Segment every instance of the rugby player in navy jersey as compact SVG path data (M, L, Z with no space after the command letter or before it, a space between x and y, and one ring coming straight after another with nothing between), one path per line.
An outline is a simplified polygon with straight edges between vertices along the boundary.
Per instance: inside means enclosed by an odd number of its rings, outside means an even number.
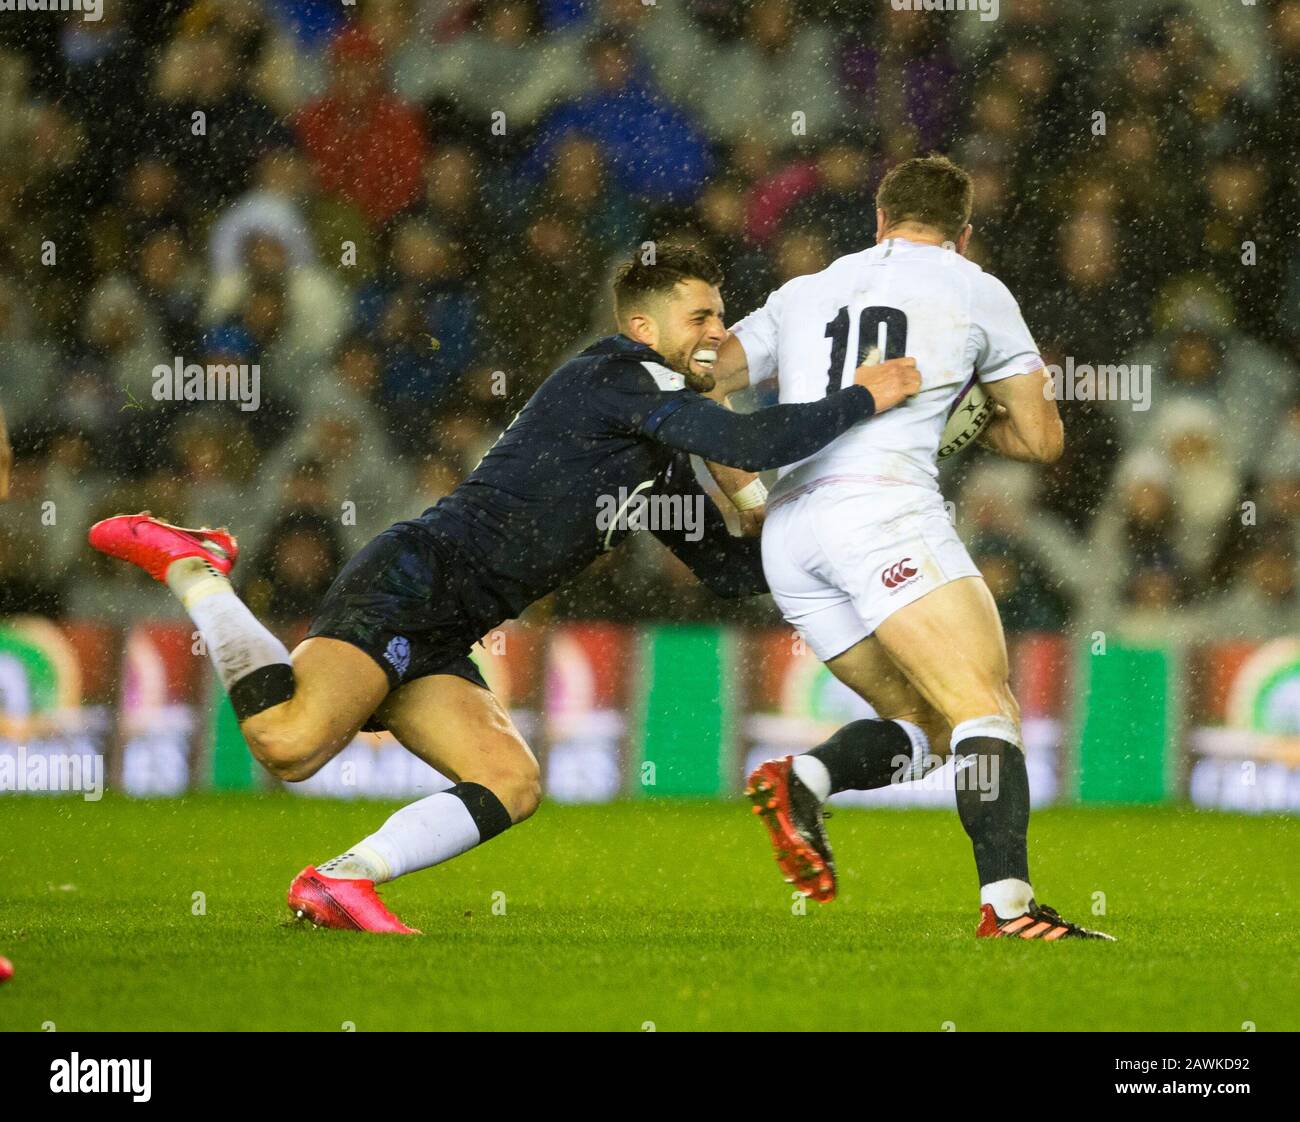
M696 249L661 245L651 265L635 258L620 270L613 289L619 333L599 341L551 373L467 479L420 517L395 524L364 547L340 572L293 657L236 596L228 578L238 550L229 531L179 528L145 514L114 516L91 527L93 548L139 566L170 587L201 631L251 752L272 774L291 783L312 775L364 730L387 728L407 749L456 782L453 787L400 809L376 832L318 868L307 866L291 884L290 909L320 926L412 934L378 897L375 885L452 858L532 815L540 799L540 773L536 759L469 657L474 642L576 574L630 533L625 520L602 518L611 496L656 493L696 498L702 494L690 465L692 452L708 461L724 493L752 506L756 472L802 460L859 422L898 404L920 388L914 362L906 358L859 367L853 385L812 403L735 414L710 397L717 350L726 337L718 266ZM654 533L719 596L737 597L765 592L758 538L732 537L717 507L706 501L703 534L659 527Z

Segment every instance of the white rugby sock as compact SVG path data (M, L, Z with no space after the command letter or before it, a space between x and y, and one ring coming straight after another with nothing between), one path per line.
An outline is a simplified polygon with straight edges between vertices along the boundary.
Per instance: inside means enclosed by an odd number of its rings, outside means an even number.
M830 772L821 760L804 752L793 757L792 771L817 798L821 802L825 802L830 795L832 782Z
M252 672L277 663L290 664L289 650L252 613L236 594L228 578L213 568L202 558L194 557L174 561L167 569L166 582L196 624L207 648L223 687L229 692L234 684Z
M980 905L991 904L1000 919L1010 919L1025 914L1033 897L1033 890L1030 884L1022 880L1009 878L981 886L980 895Z
M354 846L349 851L322 864L317 871L327 876L338 879L365 879L379 883L392 879L388 864L379 853L363 842Z
M446 861L489 839L509 826L510 819L501 803L486 789L473 784L460 784L450 790L424 798L395 812L377 832L367 837L348 851L318 867L321 874L342 879L366 879L381 883Z

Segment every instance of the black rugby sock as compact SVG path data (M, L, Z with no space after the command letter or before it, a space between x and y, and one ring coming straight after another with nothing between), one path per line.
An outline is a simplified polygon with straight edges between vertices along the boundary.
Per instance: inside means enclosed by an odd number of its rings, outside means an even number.
M877 719L862 719L844 726L824 742L806 753L824 765L830 777L830 795L845 790L871 790L911 776L913 761L913 746L907 731L897 722Z
M981 887L1008 879L1028 882L1027 834L1030 812L1029 787L1024 752L1014 744L991 736L973 736L962 740L952 748L957 760L957 808L961 822L972 842Z

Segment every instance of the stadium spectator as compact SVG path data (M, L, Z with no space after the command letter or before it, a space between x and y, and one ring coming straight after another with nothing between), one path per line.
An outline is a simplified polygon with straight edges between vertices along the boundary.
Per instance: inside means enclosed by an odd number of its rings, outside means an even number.
M1138 0L1079 8L1021 0L990 22L831 3L602 0L372 0L353 9L309 0L198 0L174 18L108 3L103 21L4 21L0 39L0 404L32 462L14 488L52 497L61 517L37 536L54 581L74 563L89 579L66 590L64 607L119 617L137 593L126 574L100 575L86 559L77 519L141 507L218 521L234 494L253 495L250 559L284 510L305 505L335 523L348 549L364 531L341 521L342 503L372 485L357 522L407 515L468 471L543 375L611 321L604 288L611 250L680 232L703 239L721 259L732 322L780 283L874 238L874 188L883 165L920 149L953 144L976 178L974 259L1008 283L1048 361L1150 366L1150 404L1065 400L1066 455L1046 471L986 473L983 453L965 454L947 474L964 478L957 511L1009 604L1009 625L1047 616L1036 581L1082 621L1144 614L1155 636L1161 612L1231 621L1229 602L1250 597L1239 618L1264 621L1261 604L1287 608L1264 538L1300 543L1300 414L1293 406L1300 353L1300 252L1284 236L1300 196L1292 112L1300 69L1300 0L1224 15L1214 3ZM188 361L260 363L263 404L251 414L227 403L155 401L151 369L180 355ZM644 562L612 561L609 588L678 591L652 542ZM1069 65L1071 54L1113 40L1123 50L1095 69ZM343 471L295 468L324 447L353 458ZM9 502L19 538L36 507ZM488 112L506 109L507 136L492 137ZM807 136L793 132L793 110L807 113ZM419 106L401 95L419 81Z
M152 372L156 364L169 360L159 326L134 284L125 275L117 274L101 281L85 301L80 340L82 353L100 372L103 382L117 397L118 403L148 412L158 407L154 397Z
M872 174L869 151L858 134L851 131L842 134L822 147L817 156L818 186L800 199L786 214L783 224L786 229L820 228L826 234L829 252L833 258L862 250L875 243L875 179Z
M266 236L279 243L293 268L303 268L316 264L317 252L300 199L305 192L305 171L301 158L293 148L285 147L268 152L258 163L253 187L223 211L213 223L209 239L210 263L215 283L220 284L226 276L242 269L245 243L256 235Z
M47 520L42 524L41 514L47 512L48 493L46 489L48 442L45 434L19 431L13 435L13 463L9 475L8 501L0 505L0 614L39 614L57 616L62 614L66 571L53 554L57 548ZM78 509L74 506L68 513L75 516Z
M307 361L315 361L335 345L350 324L349 295L335 274L315 262L306 243L289 239L282 230L253 228L246 229L236 251L236 266L222 267L214 260L214 272L203 317L207 324L223 323L247 306L253 292L258 289L282 292L284 300L283 323L277 327L277 337L282 338L284 345ZM228 259L225 247L214 248L214 259L219 253L222 266Z
M11 427L18 428L33 420L48 407L49 397L55 387L56 349L38 335L31 303L20 291L14 282L0 274L0 369L5 371L3 396L0 401Z
M747 234L753 242L765 246L780 229L790 208L817 189L819 180L816 162L807 156L796 156L788 160L777 161L771 148L760 141L742 140L734 149L733 162L740 173L752 182L747 203Z
M1281 527L1276 527L1257 536L1235 585L1207 615L1207 631L1217 638L1244 637L1259 639L1295 636L1296 620L1300 617L1300 599L1297 595L1297 558L1294 536Z
M788 0L758 0L745 9L745 35L716 49L707 60L709 80L698 83L691 107L709 132L732 144L748 137L780 150L798 145L805 136L817 138L843 126L845 118L835 67L836 41L830 29L821 24L799 20Z
M183 494L181 504L190 525L233 526L241 523L249 506L247 494L251 480L247 470L239 471L240 464L248 465L250 450L247 440L241 440L239 422L207 412L188 415L176 425L171 437L171 455L182 482Z
M944 146L954 129L959 68L946 41L941 24L922 11L890 12L889 18L872 20L866 11L861 15L871 26L844 39L839 64L847 96L856 107L855 120L870 121L887 134L905 136L910 156ZM830 72L823 62L817 68Z
M1024 551L1013 541L992 536L978 536L970 542L971 558L979 569L997 604L1005 632L1009 635L1033 631L1058 631L1065 625L1068 615L1067 605L1058 587L1054 586L1050 577L1029 554Z
M1025 619L1067 613L1072 602L1082 602L1088 593L1088 576L1078 565L1079 541L1067 526L1042 510L1038 496L1042 482L1039 472L1029 465L982 457L967 473L954 503L958 526L965 539L979 542L982 559L991 565L1000 548L1006 551L1011 563L1010 571L999 568L999 577L1009 597L1017 597ZM1014 571L1024 568L1023 579Z
M382 395L393 417L415 410L424 416L442 400L468 371L477 338L476 324L478 313L476 295L467 282L465 262L457 246L422 219L408 218L395 229L386 274L363 287L358 296L356 317L359 329L377 341L383 352Z
M247 67L236 51L236 44L225 31L215 27L192 34L178 32L166 49L155 73L155 90L159 101L140 120L142 151L173 161L183 182L190 206L215 207L245 191L258 157L287 139L287 132L273 111L243 85Z
M826 232L819 226L798 226L791 223L778 238L774 247L774 279L777 287L797 277L817 272L829 265L834 257Z
M494 112L503 112L507 138L530 128L553 104L580 91L585 81L580 39L570 35L543 35L543 9L537 0L480 0L471 19L471 30L448 43L435 43L419 37L404 44L394 62L395 87L401 98L420 104L439 97L453 103L469 127L488 136Z
M313 465L321 486L319 512L337 523L353 552L389 524L384 521L409 487L408 471L397 456L386 433L374 425L372 417L352 414L346 407L322 411L312 421L305 423L265 461L260 477L268 495L284 494L304 461Z
M1214 282L1232 301L1234 325L1239 329L1266 336L1277 329L1275 295L1283 281L1285 234L1278 222L1281 199L1273 189L1268 167L1260 162L1255 152L1246 149L1221 156L1205 170L1205 205L1200 209L1199 236L1191 240L1202 247L1202 257Z
M537 139L523 169L528 180L541 180L561 140L575 131L599 143L619 189L652 203L692 201L714 167L708 140L693 122L667 100L648 73L638 66L634 53L626 42L613 35L601 35L589 42L583 58L594 78L591 90L557 106L539 123Z
M421 186L420 171L427 144L421 116L414 107L386 90L383 51L359 30L351 29L341 32L331 44L331 82L325 95L303 107L295 117L295 126L302 145L323 190L355 206L369 223L383 223L416 200Z
M1087 614L1105 626L1125 620L1129 608L1155 612L1180 606L1192 597L1193 587L1177 543L1186 537L1173 499L1172 467L1155 451L1146 451L1127 458L1118 469L1113 490L1095 522L1087 550L1098 562L1081 575L1087 582ZM1142 628L1153 622L1144 618Z
M1147 331L1149 313L1139 299L1116 301L1115 292L1129 291L1130 282L1122 274L1120 237L1114 218L1091 210L1069 216L1059 230L1057 255L1046 263L1044 275L1024 292L1025 315L1034 326L1035 337L1040 345L1056 345L1080 363L1119 363Z
M426 160L423 169L425 188L423 206L419 213L438 229L454 240L462 254L475 255L482 252L495 232L497 223L489 208L482 186L485 173L481 158L470 145L463 143L441 144Z
M603 279L604 261L599 248L581 237L575 222L555 214L543 214L533 219L521 236L505 242L489 271L484 321L491 341L490 360L509 377L513 393L535 386L554 368L563 353L584 337L588 329L588 310ZM563 298L539 303L537 293L563 293Z
M1130 447L1148 440L1159 425L1161 414L1187 400L1205 402L1213 407L1222 424L1221 432L1231 461L1239 466L1257 448L1259 418L1279 418L1300 377L1294 364L1275 348L1226 324L1218 312L1191 299L1184 304L1187 310L1174 328L1141 345L1126 362L1152 368L1151 407L1147 412L1122 406L1115 411Z
M530 211L553 214L573 224L579 237L588 242L603 255L617 254L623 247L634 243L640 216L638 209L627 196L610 183L599 144L576 133L570 133L557 145L548 178Z
M271 527L262 551L252 559L251 572L243 594L250 608L269 621L281 626L303 623L311 618L345 558L346 552L340 539L337 523L310 511L292 509L285 512Z
M116 218L115 243L123 245L135 244L160 228L175 228L188 235L189 210L182 199L180 176L174 164L159 156L145 156L131 166L123 178L120 207L106 212L106 217Z
M699 200L697 226L703 242L715 260L724 263L725 277L722 290L729 322L734 322L763 303L774 286L769 257L747 237L744 184L738 177L719 176L710 182Z
M695 115L697 105L707 100L716 87L712 81L701 82L700 75L713 73L718 38L697 19L690 3L647 5L638 0L584 0L588 11L587 31L590 37L605 34L616 36L633 45L643 63L655 76L657 82L674 102Z
M171 355L192 355L200 337L200 301L203 279L201 266L193 257L183 233L175 227L162 227L149 234L139 245L135 255L133 279L149 313L157 323L167 352Z

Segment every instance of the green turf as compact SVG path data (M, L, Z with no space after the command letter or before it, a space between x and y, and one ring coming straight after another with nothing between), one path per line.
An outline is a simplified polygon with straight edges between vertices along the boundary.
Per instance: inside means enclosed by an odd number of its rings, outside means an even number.
M1249 1020L1261 1031L1300 1028L1295 978L1293 882L1300 822L1173 810L1059 810L1036 813L1031 834L1034 878L1045 903L1120 936L1117 945L975 942L971 852L953 812L839 811L831 824L841 870L841 899L798 916L768 854L764 835L740 804L646 802L597 807L546 806L533 820L463 858L387 887L388 901L424 938L376 937L286 925L283 892L299 866L329 857L382 822L387 805L316 802L280 795L99 802L7 797L0 801L0 951L15 963L16 977L0 989L0 1029L36 1030L49 1020L60 1030L187 1029L462 1029L789 1029L994 1030L999 1029L1238 1030ZM1094 892L1105 892L1106 916L1091 915ZM191 914L195 892L206 894L206 915ZM496 892L504 893L505 915L492 914Z

